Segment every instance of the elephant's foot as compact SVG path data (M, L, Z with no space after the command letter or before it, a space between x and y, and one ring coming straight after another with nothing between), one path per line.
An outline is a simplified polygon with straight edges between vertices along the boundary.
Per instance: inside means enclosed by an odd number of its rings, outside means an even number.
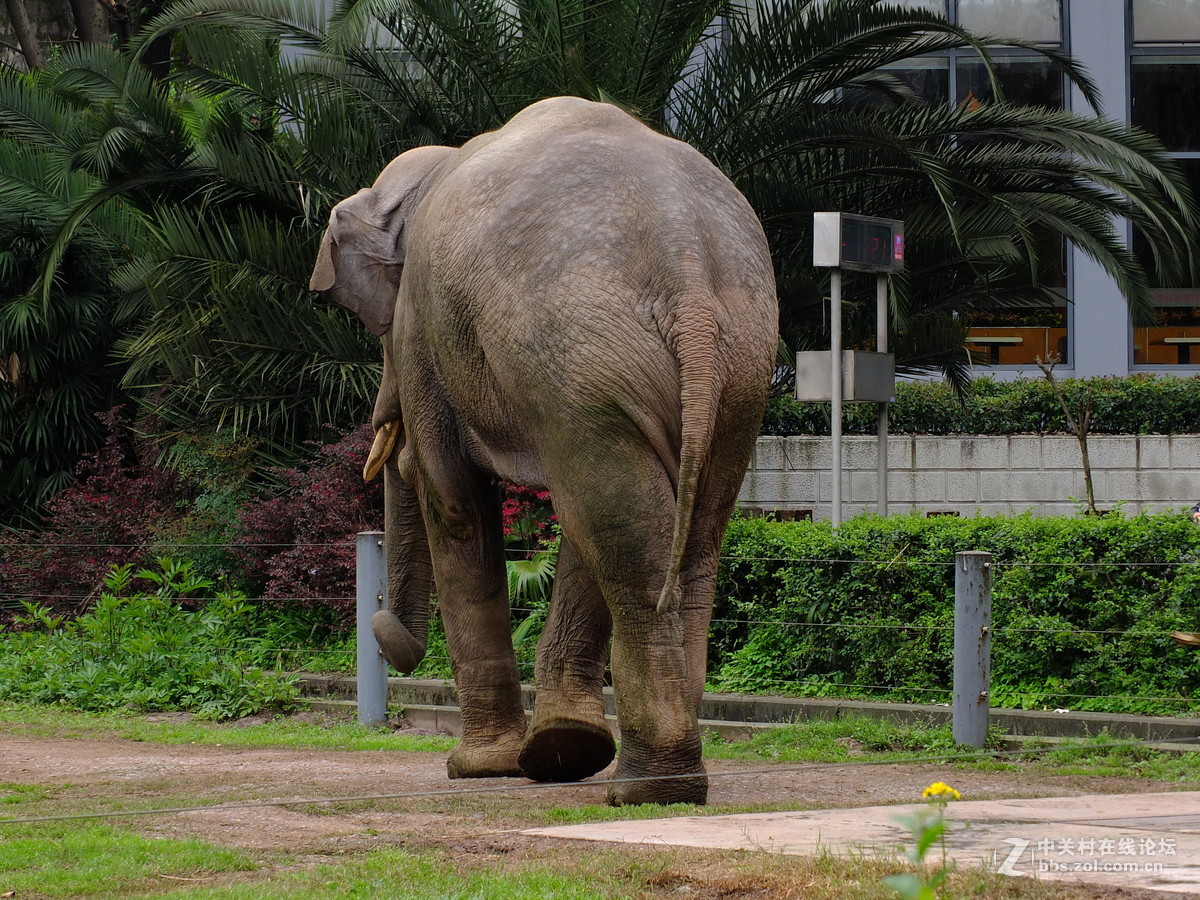
M408 674L415 670L425 656L426 650L424 642L413 635L409 630L391 610L378 610L371 619L371 627L385 659L401 673Z
M447 761L448 778L525 777L522 769L518 762L518 755L521 749L520 739L484 744L462 744L452 752Z
M702 772L698 774L666 778L651 778L609 785L605 801L611 806L621 806L647 804L651 803L665 805L681 803L692 805L703 805L707 802L708 784L707 776ZM637 777L618 770L615 779Z
M619 763L606 797L608 805L619 806L652 803L665 805L679 803L702 805L707 801L708 781L700 755L700 741L698 736L683 747L670 749L645 747L624 734Z
M615 740L608 725L557 718L541 723L534 723L517 758L521 768L528 777L537 781L577 781L601 771L612 761L616 752Z

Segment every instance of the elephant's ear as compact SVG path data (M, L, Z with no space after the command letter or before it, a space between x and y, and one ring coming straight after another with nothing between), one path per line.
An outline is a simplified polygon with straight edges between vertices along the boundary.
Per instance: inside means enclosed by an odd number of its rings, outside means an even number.
M334 206L310 281L311 290L330 291L335 302L356 313L373 335L384 335L390 328L407 245L407 222L425 195L437 172L457 154L457 149L446 147L421 147L402 153L386 167L371 188L364 189Z
M310 290L333 291L333 297L339 304L356 313L370 332L378 336L387 332L391 326L395 300L404 261L403 216L399 214L400 198L383 196L375 188L363 189L333 208L310 281Z
M310 279L309 289L315 291L326 291L331 289L336 281L336 262L334 256L336 252L336 245L331 235L327 229L323 237L315 266Z

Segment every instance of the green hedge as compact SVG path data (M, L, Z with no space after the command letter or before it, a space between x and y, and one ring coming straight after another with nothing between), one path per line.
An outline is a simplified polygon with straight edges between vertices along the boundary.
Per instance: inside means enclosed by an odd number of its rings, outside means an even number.
M1020 708L1059 708L1181 715L1200 713L1200 653L1176 645L1168 631L1200 631L1200 530L1183 515L1109 515L1102 517L925 518L906 516L855 518L835 531L825 522L780 523L767 519L739 519L731 523L724 547L710 649L710 686L716 690L948 703L952 690L953 560L956 551L981 550L994 553L992 705Z
M1003 382L982 378L973 381L961 399L948 385L938 382L902 382L897 385L895 400L888 414L891 433L966 434L1068 433L1063 413L1048 383L1042 378ZM1074 404L1085 390L1091 389L1094 406L1092 432L1100 434L1194 433L1200 430L1200 377L1138 375L1124 378L1068 379L1059 381L1069 402ZM761 433L771 435L829 434L829 408L827 404L801 403L788 399L771 400ZM876 421L874 404L847 404L844 417L845 433L875 434Z

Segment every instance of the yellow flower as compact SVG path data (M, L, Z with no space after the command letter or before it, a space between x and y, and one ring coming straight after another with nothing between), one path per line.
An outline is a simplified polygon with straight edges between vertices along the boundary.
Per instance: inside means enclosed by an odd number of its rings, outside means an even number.
M945 802L949 800L956 800L961 799L961 795L957 790L942 782L937 782L932 784L923 791L922 798L927 799L933 798Z

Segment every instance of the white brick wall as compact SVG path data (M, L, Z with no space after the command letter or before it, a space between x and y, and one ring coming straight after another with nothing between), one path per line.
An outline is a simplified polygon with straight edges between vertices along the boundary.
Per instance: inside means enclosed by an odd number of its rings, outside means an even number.
M900 435L889 437L889 512L950 511L966 516L980 514L1071 514L1083 507L1086 495L1078 442L1073 436L958 436ZM1200 498L1200 435L1095 436L1088 439L1096 501L1100 509L1120 505L1129 512L1189 507ZM815 518L828 518L832 490L829 437L760 437L739 497L741 505L771 510L808 509ZM850 436L843 440L843 517L876 509L876 437Z

